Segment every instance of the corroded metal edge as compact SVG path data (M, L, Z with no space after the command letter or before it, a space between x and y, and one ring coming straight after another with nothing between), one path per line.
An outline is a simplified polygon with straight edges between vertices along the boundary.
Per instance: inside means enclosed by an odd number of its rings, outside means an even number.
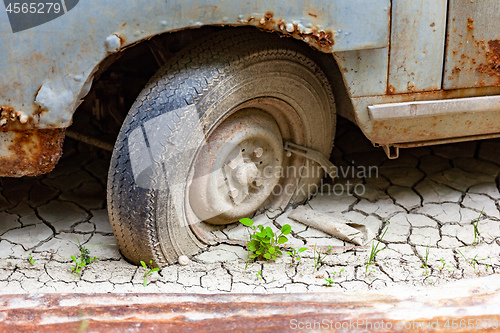
M486 97L492 100L495 99L494 95L500 94L500 87L487 87L483 88L476 88L460 89L448 91L442 90L431 92L352 98L356 122L367 138L375 144L384 145L399 145L414 142L415 146L419 146L432 143L437 144L437 140L445 139L451 142L466 141L472 138L479 139L478 135L489 136L498 134L500 130L495 124L494 118L498 113L499 108L492 107L487 111L476 113L461 109L464 112L456 114L443 112L437 109L435 114L424 117L416 117L412 114L407 113L405 117L396 120L393 118L389 120L390 124L385 121L375 121L370 114L369 106L386 104L403 103L407 105L416 105L412 102L420 102L427 101L432 105L436 103L440 105L450 104L455 100L460 106L460 102L478 100L472 103L478 105ZM486 124L483 128L481 124Z
M423 142L454 138L462 138L474 136L495 134L500 133L500 127L497 120L500 116L500 96L486 96L478 97L423 101L414 101L399 103L377 104L368 106L369 114L375 132L383 135L375 139L377 143L383 143L384 138L391 138L398 137L404 142Z
M65 129L48 129L44 130L25 130L2 132L0 130L0 177L8 177L37 176L52 171L62 154L62 147L65 133Z
M106 1L91 0L81 2L68 13L49 22L14 34L10 26L7 15L0 15L0 72L4 73L0 80L0 131L36 128L64 128L69 126L74 112L91 87L94 74L106 58L131 46L160 34L211 25L222 26L255 26L262 30L274 32L299 39L324 52L367 49L387 47L389 43L390 0L336 0L332 1L318 0L287 2L272 0L247 2L243 1L224 2L217 0L207 0L202 3L176 0L171 1L151 0L146 1L118 0Z
M493 321L500 322L500 282L496 275L472 280L464 280L447 285L416 290L397 288L388 289L384 294L367 293L349 294L328 293L263 295L259 294L236 294L208 295L186 294L92 294L0 295L0 331L19 332L43 332L66 331L84 332L143 331L192 331L201 332L214 331L221 332L230 330L235 332L248 331L284 332L311 331L335 331L341 329L357 332L374 331L398 331L397 327L406 327L404 331L434 332L449 331L454 318L456 323L472 321L475 325L481 324L481 331L495 331ZM459 325L453 332L464 332L470 329Z

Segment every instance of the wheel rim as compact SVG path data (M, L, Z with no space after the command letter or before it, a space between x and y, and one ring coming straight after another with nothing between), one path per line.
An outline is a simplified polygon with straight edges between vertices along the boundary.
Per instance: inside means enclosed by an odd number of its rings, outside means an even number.
M288 166L300 164L303 160L296 157L287 157L283 148L283 141L290 139L301 141L303 137L302 128L294 117L291 106L284 102L273 98L260 98L241 105L213 129L198 154L192 167L192 176L188 190L188 198L191 209L199 220L218 225L233 223L241 218L249 216L260 209L280 206L289 201L299 177L283 177L284 172ZM290 189L286 194L283 190L275 191L277 187Z
M233 222L252 213L261 207L270 195L280 179L279 174L272 172L281 168L283 161L283 141L279 127L274 119L268 114L258 109L248 108L239 111L226 119L214 130L207 140L207 143L200 152L194 166L194 178L189 190L191 207L195 213L201 220L214 224L225 224Z

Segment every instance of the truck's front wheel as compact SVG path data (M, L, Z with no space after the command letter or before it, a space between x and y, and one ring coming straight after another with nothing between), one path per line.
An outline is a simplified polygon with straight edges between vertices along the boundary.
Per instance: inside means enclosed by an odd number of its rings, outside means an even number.
M180 255L190 256L203 248L206 235L200 227L201 223L228 224L250 215L259 209L285 207L291 201L304 200L322 176L319 166L296 155L286 156L282 142L289 141L329 154L332 146L335 126L335 113L333 97L328 81L322 71L308 55L313 51L298 42L248 29L236 29L215 34L200 44L186 48L160 69L136 100L123 125L114 148L108 179L108 207L110 220L122 254L129 260L135 263L152 259L157 266L175 263Z

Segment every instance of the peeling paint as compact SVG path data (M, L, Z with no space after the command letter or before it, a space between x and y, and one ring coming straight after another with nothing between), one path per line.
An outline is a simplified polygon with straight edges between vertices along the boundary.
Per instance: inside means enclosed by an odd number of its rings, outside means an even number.
M321 30L317 27L304 27L302 24L293 22L286 22L283 18L275 19L273 12L268 12L262 17L249 16L246 20L239 21L242 23L254 25L260 29L280 32L284 34L304 41L315 48L323 52L329 53L332 52L332 48L335 43L332 31ZM316 18L318 16L312 16Z
M118 35L114 34L109 36L108 36L105 41L105 44L107 52L112 53L119 51L123 43L123 41Z
M489 50L486 53L486 57L488 61L488 64L483 64L479 66L476 70L480 73L486 74L489 76L497 76L498 80L497 85L500 85L500 39L495 39L497 40L492 40L488 41Z
M498 14L500 10L500 3L495 0L488 0L469 2L465 2L458 0L450 0L449 24L447 34L447 46L443 84L443 89L455 89L477 87L500 86L500 47L498 33L499 26Z
M13 108L6 106L0 106L0 131L4 130L11 129L16 125L13 124L17 123L21 126L27 124L31 120L29 116L22 112L17 112L13 110Z
M64 139L64 129L48 129L46 130L34 130L16 131L0 132L0 177L10 177L35 176L49 172L54 168L62 153L62 146Z
M69 110L75 110L80 103L80 101L89 91L91 86L92 76L88 81L84 83L79 94L75 94L75 90L82 85L83 76L79 75L68 75L58 80L43 83L35 97L34 104L38 106L39 128L48 128L52 127L59 128L63 128L68 127L71 123L73 113Z
M0 55L0 72L7 73L0 80L0 105L7 106L27 116L27 122L23 128L63 128L70 125L72 115L87 89L86 84L91 80L92 74L110 53L119 52L126 47L160 34L206 25L220 25L227 26L252 25L267 31L275 31L300 39L324 52L375 49L387 46L389 41L387 27L390 20L390 0L374 0L367 3L363 0L336 0L332 2L321 0L312 0L305 3L288 3L263 1L234 3L209 0L202 7L197 2L167 1L151 1L146 3L134 1L110 1L100 4L98 12L83 4L73 9L74 15L66 15L46 25L41 25L20 34L13 34L8 24L0 24L0 47L3 51ZM256 8L262 8L261 12L255 13ZM56 35L52 31L65 31Z

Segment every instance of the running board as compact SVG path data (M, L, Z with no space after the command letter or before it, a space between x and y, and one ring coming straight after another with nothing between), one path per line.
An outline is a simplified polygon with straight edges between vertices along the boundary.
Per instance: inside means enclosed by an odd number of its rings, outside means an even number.
M369 139L377 145L385 147L388 153L391 147L410 147L489 138L500 137L500 95L491 96L423 101L417 101L398 103L380 104L368 106L369 120L367 127L371 127Z

